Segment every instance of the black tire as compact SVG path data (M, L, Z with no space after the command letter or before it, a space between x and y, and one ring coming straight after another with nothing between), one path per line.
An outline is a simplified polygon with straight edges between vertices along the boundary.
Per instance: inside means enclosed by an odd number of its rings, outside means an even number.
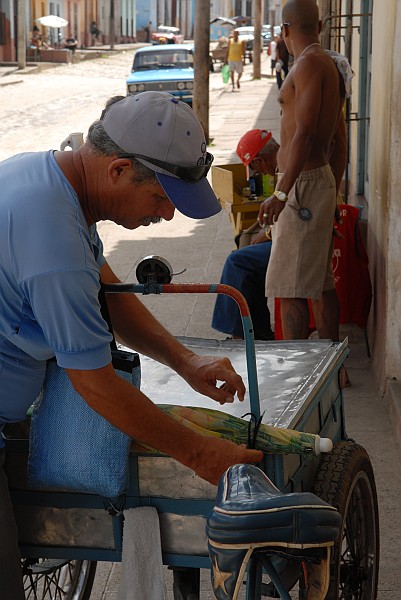
M187 567L188 568L173 568L173 594L174 600L200 600L200 573L199 569Z
M332 550L329 590L325 600L376 600L377 596L379 561L379 521L376 489L373 471L368 454L361 446L350 442L341 442L335 445L331 453L322 456L314 483L314 493L338 509L343 519L340 537Z
M23 580L26 600L89 600L94 580L97 565L96 561L78 560L48 559L22 559Z

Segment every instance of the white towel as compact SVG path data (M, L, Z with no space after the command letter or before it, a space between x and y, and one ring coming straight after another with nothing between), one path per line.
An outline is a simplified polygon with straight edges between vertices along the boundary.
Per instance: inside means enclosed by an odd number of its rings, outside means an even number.
M124 511L124 521L121 577L118 594L118 600L166 600L166 589L163 572L159 518L156 508L150 507L140 507Z
M337 67L343 78L346 92L346 97L350 98L352 94L352 86L351 81L355 74L351 67L347 58L337 52L330 50L324 50L335 62Z

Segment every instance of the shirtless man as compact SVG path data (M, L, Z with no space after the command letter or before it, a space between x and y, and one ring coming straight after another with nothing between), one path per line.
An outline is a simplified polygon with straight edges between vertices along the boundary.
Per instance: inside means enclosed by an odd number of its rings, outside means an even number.
M313 309L320 338L339 339L339 306L332 269L332 246L333 224L336 208L336 196L346 165L346 136L343 109L345 90L344 80L334 60L319 45L319 34L322 28L315 0L289 0L283 8L282 35L289 51L294 57L294 63L278 95L282 113L280 137L281 145L278 155L278 182L274 194L262 203L259 215L260 225L273 224L273 246L266 279L266 296L281 298L281 316L284 339L307 339L309 331L309 317L308 298L313 299Z

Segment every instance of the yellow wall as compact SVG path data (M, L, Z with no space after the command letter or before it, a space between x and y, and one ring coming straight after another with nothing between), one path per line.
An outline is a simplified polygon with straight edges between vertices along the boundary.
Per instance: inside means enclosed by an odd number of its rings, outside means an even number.
M395 325L386 313L389 301L393 296L392 283L388 278L388 269L389 248L393 245L389 241L389 206L391 202L392 177L400 177L393 171L391 158L393 150L392 145L394 137L391 126L394 111L399 114L399 106L394 104L392 91L394 62L391 58L395 39L395 30L397 11L396 3L392 0L381 0L380 4L374 1L372 36L372 74L369 173L370 177L369 192L369 211L368 250L374 293L374 297L371 315L370 332L376 375L382 389L388 376L392 376L389 371L390 357L388 342ZM398 374L401 380L401 361L397 367ZM398 323L401 318L401 310L397 317Z
M98 21L97 12L98 7L103 5L104 0L63 0L62 7L62 12L61 16L69 21L69 25L62 29L62 34L64 38L77 32L79 45L91 45L90 24L92 20ZM38 0L30 0L31 18L32 23L28 24L31 31L36 18L48 14L48 1ZM47 36L49 32L48 28L38 26L44 36Z
M389 175L387 183L388 200L383 210L387 210L388 220L388 229L386 233L388 237L387 268L388 296L387 309L386 377L401 380L401 243L401 112L401 44L401 3L397 1L392 8L393 22L383 24L388 25L394 41L389 48L387 61L390 65L391 73L388 71L389 79L385 82L390 93L390 114L388 118L389 140ZM382 34L388 36L388 32ZM378 88L375 94L379 94Z

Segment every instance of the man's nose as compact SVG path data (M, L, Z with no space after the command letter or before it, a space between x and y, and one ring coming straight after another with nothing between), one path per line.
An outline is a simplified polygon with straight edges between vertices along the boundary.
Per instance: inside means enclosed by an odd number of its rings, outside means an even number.
M162 206L160 210L160 215L164 220L169 221L174 217L175 210L175 206L173 205L169 199L165 199Z

